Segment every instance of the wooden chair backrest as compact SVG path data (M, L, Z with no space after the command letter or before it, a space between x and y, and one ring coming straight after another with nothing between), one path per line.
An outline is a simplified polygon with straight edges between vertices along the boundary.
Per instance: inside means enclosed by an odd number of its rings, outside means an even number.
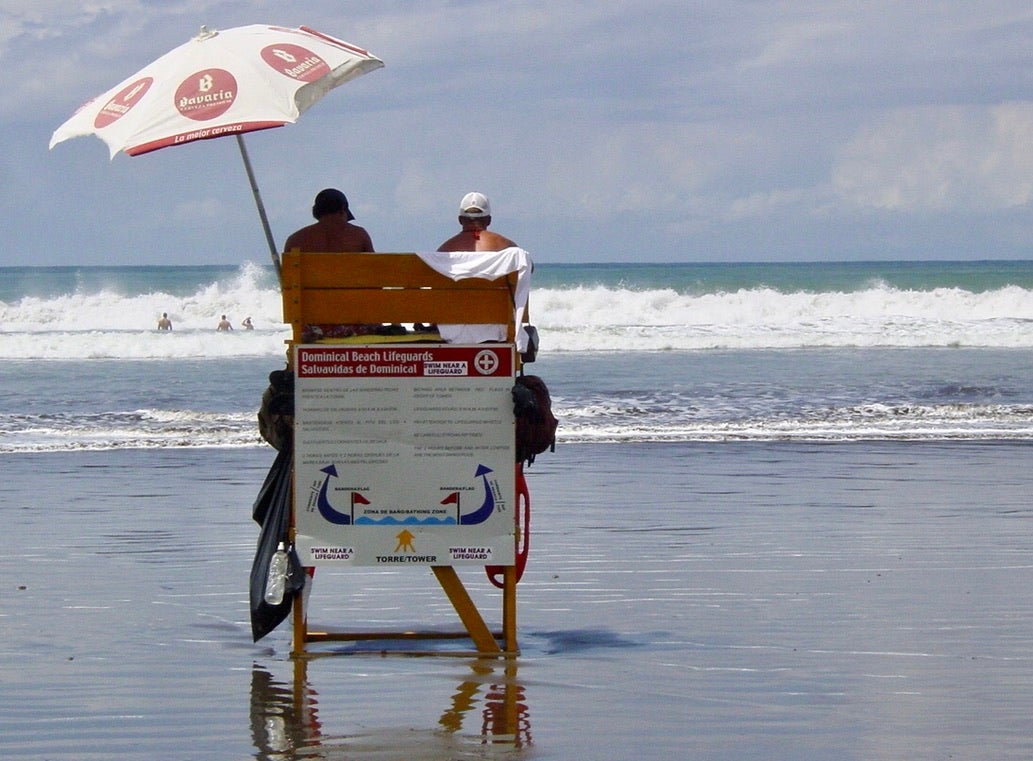
M470 278L456 281L435 271L414 253L306 253L291 251L282 256L281 275L284 321L293 324L294 341L300 341L304 325L378 323L507 324L507 339L513 342L515 334L513 293L516 287L516 273L493 280Z

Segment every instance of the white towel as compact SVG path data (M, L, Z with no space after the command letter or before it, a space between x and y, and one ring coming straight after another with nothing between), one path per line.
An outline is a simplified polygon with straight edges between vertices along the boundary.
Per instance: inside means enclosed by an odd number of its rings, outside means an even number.
M514 320L517 327L515 340L518 351L527 350L528 339L523 327L523 319L528 300L533 263L528 252L518 247L511 247L495 252L416 252L421 259L436 271L456 281L472 277L492 280L517 272L517 285L513 295L515 309ZM445 341L463 343L479 343L485 341L506 341L506 326L493 324L473 325L439 325L437 330Z

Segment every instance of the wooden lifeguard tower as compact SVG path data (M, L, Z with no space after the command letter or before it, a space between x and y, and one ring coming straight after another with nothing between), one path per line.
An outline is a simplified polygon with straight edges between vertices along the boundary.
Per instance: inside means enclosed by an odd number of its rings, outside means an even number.
M284 253L281 270L284 318L293 328L288 350L295 376L294 461L291 536L304 566L428 567L457 612L464 631L345 631L308 625L306 594L296 595L293 609L293 656L306 655L309 644L336 641L420 640L469 637L478 655L517 654L516 587L529 500L515 452L512 386L523 361L516 336L526 318L526 278L531 267L525 251L492 262L489 255L433 254ZM502 589L501 627L490 628L460 579L457 566L487 566L490 578ZM452 343L443 338L447 326L477 326L497 332L494 340L481 343ZM398 327L422 322L438 329L415 332ZM470 275L487 262L486 273Z

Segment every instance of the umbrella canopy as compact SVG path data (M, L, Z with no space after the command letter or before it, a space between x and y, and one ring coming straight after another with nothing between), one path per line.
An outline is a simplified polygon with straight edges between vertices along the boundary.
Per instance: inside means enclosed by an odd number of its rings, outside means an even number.
M300 115L333 88L384 65L382 61L363 49L305 27L291 28L263 25L251 25L219 31L202 28L200 33L84 105L52 134L50 147L73 137L95 134L107 144L112 158L119 150L135 156L173 145L276 127L297 121Z
M364 49L306 27L294 28L256 24L218 31L202 27L199 34L85 104L52 134L49 147L76 136L97 135L108 145L111 157L120 151L136 156L166 147L226 136L236 136L274 260L278 266L277 254L241 134L295 122L301 114L334 88L385 64Z

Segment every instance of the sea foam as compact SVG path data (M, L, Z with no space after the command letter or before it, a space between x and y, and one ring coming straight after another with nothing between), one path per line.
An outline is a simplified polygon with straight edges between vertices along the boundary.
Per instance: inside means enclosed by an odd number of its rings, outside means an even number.
M532 288L529 315L541 334L541 351L564 352L786 349L825 347L944 347L1033 348L1033 292L1015 285L975 293L957 287L909 290L872 282L855 291L786 291L760 286L736 290L689 293L667 288L633 288L609 285ZM53 359L125 358L154 359L282 356L290 331L282 321L282 298L263 267L246 264L233 277L202 284L187 294L161 290L127 295L107 286L44 297L28 296L0 304L0 358ZM158 333L155 323L167 311L175 327L171 333ZM224 313L238 330L219 334L215 328ZM251 316L255 331L238 329L245 316Z

